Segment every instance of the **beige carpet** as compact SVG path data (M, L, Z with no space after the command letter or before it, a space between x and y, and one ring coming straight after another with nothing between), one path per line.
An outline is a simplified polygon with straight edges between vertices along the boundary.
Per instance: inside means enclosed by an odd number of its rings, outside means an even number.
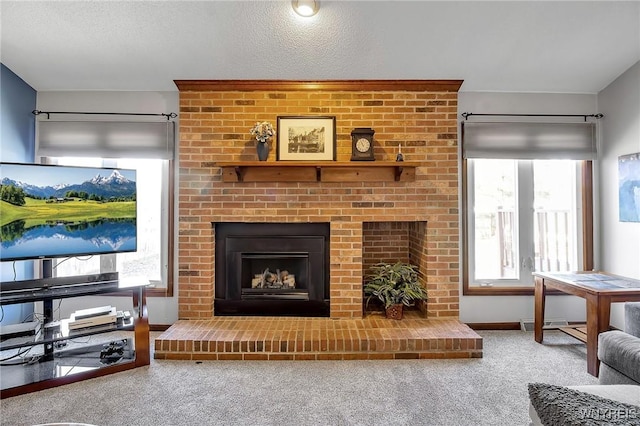
M182 361L152 360L150 366L52 389L2 400L2 425L29 425L57 421L88 423L101 426L120 425L433 425L528 425L527 382L542 382L561 385L595 384L598 380L586 373L585 346L560 332L546 332L544 345L535 343L532 334L518 331L481 331L484 342L484 357L473 359L413 360L301 361Z

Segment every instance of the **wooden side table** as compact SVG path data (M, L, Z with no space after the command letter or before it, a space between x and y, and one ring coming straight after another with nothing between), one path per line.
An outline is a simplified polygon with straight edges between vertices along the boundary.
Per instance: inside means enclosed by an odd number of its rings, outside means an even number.
M632 301L640 301L640 280L622 277L602 272L572 272L570 273L534 273L535 283L534 298L535 302L534 315L534 337L536 342L542 343L546 292L548 287L554 289L586 299L587 322L586 329L586 336L581 336L579 332L570 334L585 342L587 350L587 369L590 374L597 377L599 372L599 361L597 356L598 344L598 334L608 330L610 325L610 309L611 303Z

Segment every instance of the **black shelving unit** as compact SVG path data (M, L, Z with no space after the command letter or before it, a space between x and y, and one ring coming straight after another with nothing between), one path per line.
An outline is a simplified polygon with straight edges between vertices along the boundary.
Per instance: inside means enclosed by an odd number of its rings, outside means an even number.
M22 394L126 370L149 364L150 360L149 339L149 330L146 306L145 285L122 285L117 279L93 282L77 282L78 280L69 279L70 284L64 283L65 279L57 278L54 285L38 286L19 288L14 285L11 290L0 290L0 305L7 305L38 302L43 302L44 319L35 335L11 338L0 342L0 351L16 350L28 352L35 347L41 347L37 356L32 357L32 361L20 363L19 374L11 362L4 362L0 368L2 378L1 398ZM113 324L107 324L70 331L67 320L60 320L56 326L47 326L54 322L53 313L53 304L55 300L86 296L97 296L100 295L131 297L133 302L133 311L130 318ZM112 345L117 345L117 353L120 357L105 356L104 344L75 345L72 349L66 348L66 342L70 340L120 331L133 333L133 338L118 338ZM67 362L61 363L60 359L75 360L71 364Z

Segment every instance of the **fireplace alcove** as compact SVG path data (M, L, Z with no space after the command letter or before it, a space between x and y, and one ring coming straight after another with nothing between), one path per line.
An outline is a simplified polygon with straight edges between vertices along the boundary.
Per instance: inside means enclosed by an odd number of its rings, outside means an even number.
M227 222L215 224L215 288L214 311L217 316L238 316L243 315L268 316L328 317L330 313L329 304L329 247L330 225L326 223L250 223ZM285 270L289 275L287 281Z

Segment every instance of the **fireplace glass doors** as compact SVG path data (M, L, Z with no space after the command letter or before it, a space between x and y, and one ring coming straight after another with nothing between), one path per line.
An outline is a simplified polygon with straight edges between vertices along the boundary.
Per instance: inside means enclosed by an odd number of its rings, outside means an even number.
M215 315L319 316L329 316L329 225L324 223L319 224L249 223L217 223L215 227L216 242L215 259Z

